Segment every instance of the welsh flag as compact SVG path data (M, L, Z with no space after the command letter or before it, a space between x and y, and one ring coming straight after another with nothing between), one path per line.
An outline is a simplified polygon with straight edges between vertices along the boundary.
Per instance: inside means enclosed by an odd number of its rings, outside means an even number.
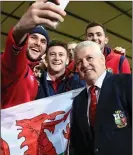
M70 113L73 99L83 88L75 90L69 92L54 96L38 100L20 105L13 107L7 109L1 110L1 144L2 144L0 149L1 155L67 155L67 149L69 140L70 122Z

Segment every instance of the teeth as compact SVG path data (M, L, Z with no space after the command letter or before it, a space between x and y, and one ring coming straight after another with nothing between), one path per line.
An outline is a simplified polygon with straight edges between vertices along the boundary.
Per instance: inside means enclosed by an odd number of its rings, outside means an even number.
M34 48L31 48L31 50L33 50L37 52L39 52L39 50Z
M55 65L59 65L61 64L52 63Z
M84 70L84 73L90 72L91 70L89 68L88 70Z

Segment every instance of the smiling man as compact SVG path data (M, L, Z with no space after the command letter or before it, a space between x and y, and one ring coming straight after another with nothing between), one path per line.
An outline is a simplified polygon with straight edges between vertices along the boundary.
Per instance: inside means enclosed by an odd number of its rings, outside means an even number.
M85 41L80 43L76 46L75 53L75 61L78 70L81 76L87 83L86 88L84 89L74 98L72 107L71 116L71 125L70 136L71 148L72 154L77 155L131 155L132 153L132 91L132 74L112 74L106 71L105 62L105 58L101 50L98 45L94 42L90 41Z
M63 18L66 14L65 12L56 5L52 3L47 3L46 4L47 0L40 0L34 2L24 14L21 18L11 30L9 31L6 43L4 52L1 57L2 64L1 65L1 75L2 73L1 84L2 89L1 97L2 99L1 104L1 108L6 108L25 103L34 100L36 97L38 89L38 83L35 77L33 70L34 66L37 64L41 57L45 52L48 42L49 41L47 32L44 27L43 27L39 25L44 25L48 27L55 28L54 22L52 21L58 21L63 22ZM58 4L59 4L58 0L53 0Z
M47 73L45 70L42 74L42 76L40 80L40 85L38 93L37 99L45 97L54 95L65 92L75 89L85 86L85 81L81 80L80 81L79 74L77 73L73 73L71 76L66 70L66 66L69 62L69 53L67 49L67 44L66 44L63 42L56 40L54 40L49 43L46 53L47 69Z
M37 93L38 87L38 83L35 78L33 71L33 68L38 64L41 59L42 56L46 51L47 46L49 42L49 38L48 34L46 30L43 26L40 25L36 27L29 32L29 36L27 42L27 50L25 50L26 54L22 56L23 53L21 53L17 52L17 47L14 45L12 50L13 56L12 62L15 62L16 64L17 60L19 64L17 67L17 65L10 69L10 66L11 68L13 64L11 64L6 68L5 64L5 60L10 57L11 51L9 54L7 50L6 49L2 57L2 92L2 108L5 108L29 101L35 99ZM6 74L9 74L10 72L10 79L8 78L6 78ZM33 92L30 94L27 93L28 89L29 90ZM21 94L23 93L21 92L26 92L23 97ZM25 81L26 87L23 83L23 79ZM8 83L10 86L10 83L12 87L9 87L8 88ZM7 60L9 64L9 62L11 61ZM12 70L11 74L10 71L10 70ZM12 88L14 89L12 90L11 88ZM10 96L10 97L8 96L9 94ZM13 83L11 82L14 81ZM27 55L27 59L26 57Z
M38 26L32 30L29 34L30 34L29 37L28 42L27 53L27 57L30 61L34 62L35 61L39 61L45 52L48 44L49 42L49 38L48 33L44 27L45 26L40 26L40 25Z
M116 53L110 48L107 46L109 41L105 27L101 24L97 22L93 22L89 23L86 27L85 33L86 35L86 40L95 42L99 45L101 50L105 57L106 63L106 68L111 72L115 74L122 73L131 73L130 68L129 62L128 61L126 57Z

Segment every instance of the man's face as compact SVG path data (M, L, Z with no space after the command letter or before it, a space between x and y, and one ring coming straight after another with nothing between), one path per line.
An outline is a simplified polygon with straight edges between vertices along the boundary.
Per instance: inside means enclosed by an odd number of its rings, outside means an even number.
M75 47L78 45L75 43L70 43L72 44L68 44L67 46L69 54L69 57L70 61L74 60L74 53Z
M90 85L95 83L96 81L102 74L105 70L105 59L103 55L99 53L96 52L97 48L93 47L84 47L80 49L77 49L76 51L75 58L75 62L78 70L81 76L87 83L88 84Z
M68 59L68 55L67 52L65 48L61 46L53 46L49 48L47 52L48 52L46 58L48 66L48 70L52 73L54 74L59 73L64 73L66 67L66 63L67 65L69 61Z
M105 33L102 27L100 26L93 26L95 27L88 28L87 31L86 36L86 40L91 41L98 43L98 44L100 47L100 48L102 51L103 53L105 45L108 43L108 37L105 36Z
M36 33L32 34L29 36L28 42L28 46L27 50L28 58L33 61L35 61L39 60L44 53L45 53L47 45L47 41L45 37L43 35Z

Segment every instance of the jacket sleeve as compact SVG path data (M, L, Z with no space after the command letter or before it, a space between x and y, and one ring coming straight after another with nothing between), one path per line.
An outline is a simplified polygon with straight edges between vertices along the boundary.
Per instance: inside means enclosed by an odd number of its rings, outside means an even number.
M129 74L125 75L127 79L124 80L128 83L126 84L127 88L126 92L127 96L126 94L127 97L128 109L132 120L132 74Z
M13 38L13 34L12 36L13 29L11 29L8 34L7 41L6 39L6 44L4 53L3 53L1 58L2 62L1 73L2 71L2 85L7 85L12 83L19 78L23 73L23 75L27 73L26 72L28 68L26 55L27 43L27 38L25 41L23 45L23 46L20 47L16 45L15 40Z
M127 58L125 58L122 65L122 73L131 73L129 62L128 62Z

